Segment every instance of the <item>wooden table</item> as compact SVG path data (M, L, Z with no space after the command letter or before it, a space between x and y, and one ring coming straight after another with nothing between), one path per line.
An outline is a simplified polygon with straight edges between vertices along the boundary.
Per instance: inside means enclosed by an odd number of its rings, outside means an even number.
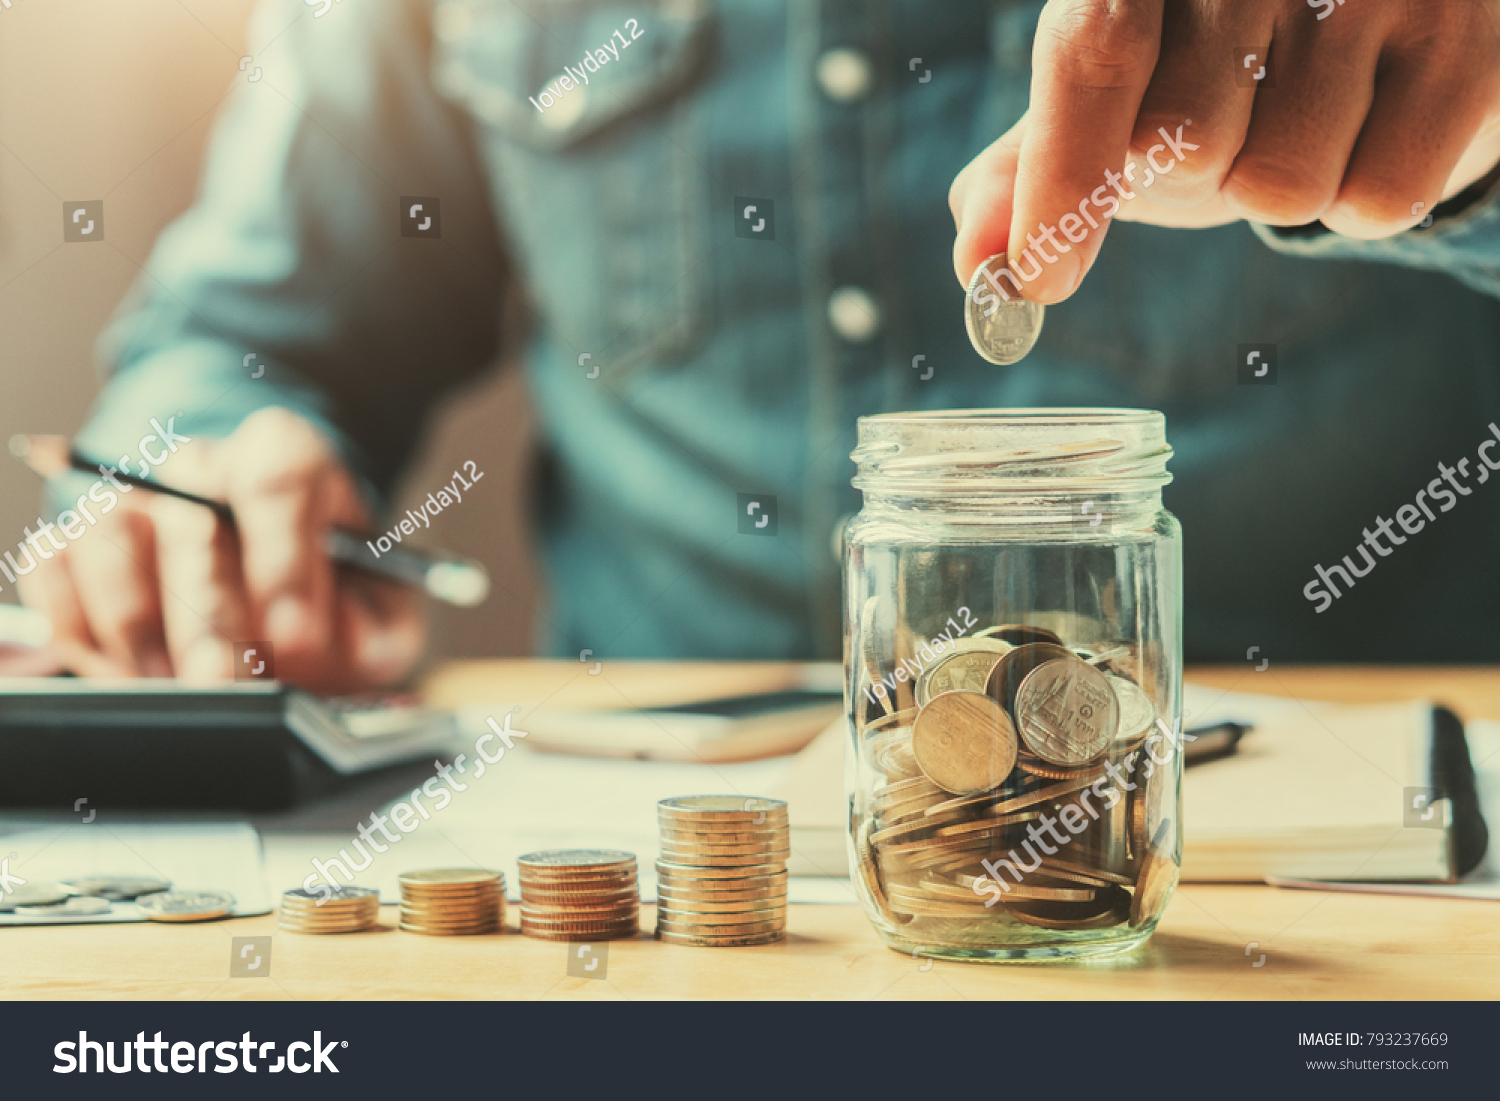
M273 916L187 926L133 925L6 929L1 937L0 998L295 999L465 998L470 999L850 998L858 999L1491 999L1500 985L1496 903L1285 891L1265 887L1191 884L1178 890L1157 933L1143 950L1124 958L1092 963L989 966L912 959L883 947L857 907L797 906L790 911L788 941L778 946L714 950L662 945L647 936L610 945L603 981L567 976L568 946L518 936L513 912L507 934L470 938L432 938L395 931L394 907L384 907L381 931L346 937L312 937L276 932ZM1370 701L1424 696L1449 703L1468 718L1500 719L1500 671L1273 667L1258 675L1245 668L1196 669L1193 679L1230 688L1312 698ZM266 979L228 979L230 938L275 933L271 973ZM644 908L643 928L652 927L651 907Z

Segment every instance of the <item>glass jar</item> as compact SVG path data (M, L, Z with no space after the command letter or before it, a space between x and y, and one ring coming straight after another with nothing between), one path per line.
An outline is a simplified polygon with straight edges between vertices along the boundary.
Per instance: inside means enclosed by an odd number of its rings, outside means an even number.
M1169 456L1162 413L1132 410L1039 409L902 413L860 418L855 459L865 505L844 530L846 708L853 766L849 770L851 866L867 914L886 944L902 952L946 958L996 960L1105 955L1130 950L1149 938L1176 884L1180 853L1181 568L1179 523L1160 503Z

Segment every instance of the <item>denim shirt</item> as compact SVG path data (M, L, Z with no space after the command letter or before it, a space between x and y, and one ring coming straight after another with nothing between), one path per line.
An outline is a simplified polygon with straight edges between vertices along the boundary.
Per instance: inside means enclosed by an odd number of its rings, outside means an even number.
M859 507L849 459L857 416L885 411L958 407L1129 406L1163 409L1175 455L1165 500L1185 530L1185 634L1188 659L1244 661L1249 646L1273 660L1500 660L1500 572L1494 568L1500 489L1479 484L1319 612L1306 587L1361 544L1362 533L1483 442L1500 413L1500 204L1482 191L1439 206L1430 225L1378 243L1343 240L1316 226L1279 231L1239 224L1192 232L1116 223L1077 295L1050 310L1039 345L1019 366L993 368L970 349L951 263L953 228L946 198L954 174L1025 111L1038 3L893 0L355 0L315 10L294 0L264 4L250 38L263 80L239 83L215 132L200 198L159 240L145 276L100 343L112 375L80 445L108 456L132 446L150 418L182 411L180 431L222 436L263 404L288 404L325 426L378 500L390 490L435 403L486 369L509 342L522 349L542 434L533 512L549 588L541 651L623 657L826 658L840 654L837 525ZM741 494L775 497L775 536L740 533ZM1276 386L1238 383L1246 344L1276 359ZM441 236L416 236L418 202Z

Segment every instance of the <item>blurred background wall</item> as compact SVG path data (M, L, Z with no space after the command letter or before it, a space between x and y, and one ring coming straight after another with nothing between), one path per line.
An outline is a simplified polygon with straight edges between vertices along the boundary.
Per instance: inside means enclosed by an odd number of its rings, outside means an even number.
M207 134L246 54L245 28L253 0L9 0L0 0L0 444L16 432L74 432L82 423L100 384L92 353L95 338L147 258L157 233L192 202ZM531 422L517 370L495 373L440 413L420 457L408 475L396 512L452 478L447 472L470 458L488 475L465 506L443 513L427 540L486 562L498 584L486 604L474 610L433 609L433 651L442 656L528 654L539 600L521 507L521 473L531 440ZM14 545L37 514L41 485L30 471L0 451L0 545ZM63 245L62 203L104 198L107 236L98 246ZM0 600L16 600L9 588Z

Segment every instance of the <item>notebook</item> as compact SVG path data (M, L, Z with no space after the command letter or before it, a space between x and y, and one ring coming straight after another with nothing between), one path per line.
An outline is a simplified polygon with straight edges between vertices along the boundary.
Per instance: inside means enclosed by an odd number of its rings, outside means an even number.
M1334 881L1451 881L1479 864L1488 841L1462 725L1453 713L1423 700L1402 704L1298 707L1254 728L1231 756L1186 769L1183 781L1183 881L1259 881L1270 879L1316 879Z

